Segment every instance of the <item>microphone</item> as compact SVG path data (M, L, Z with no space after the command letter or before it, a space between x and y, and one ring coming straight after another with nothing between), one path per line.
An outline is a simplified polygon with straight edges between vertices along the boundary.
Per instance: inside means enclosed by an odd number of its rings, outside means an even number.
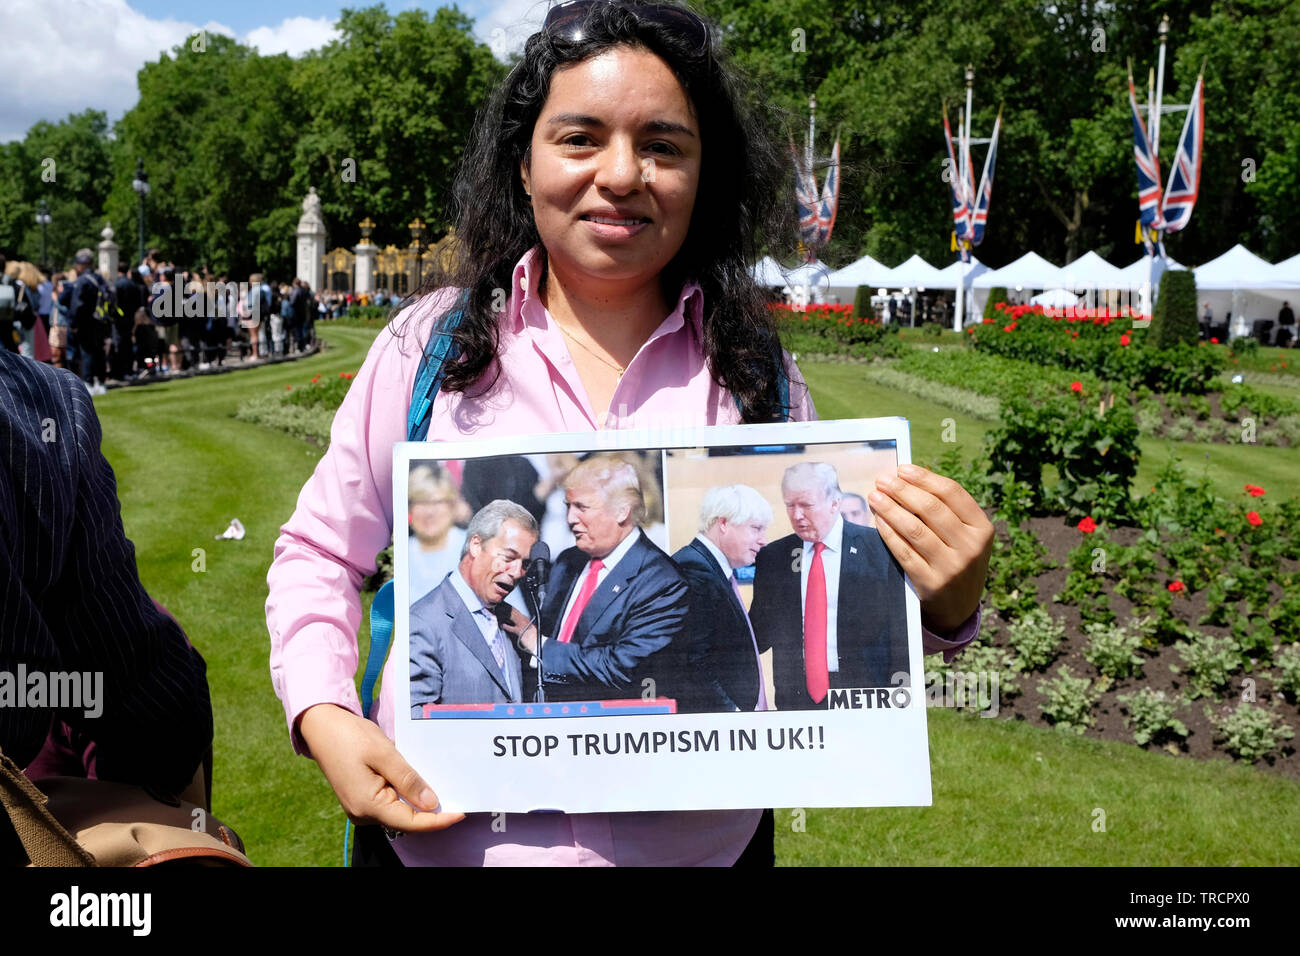
M532 546L529 556L529 567L526 578L536 584L544 584L549 575L551 556L549 547L545 542L539 541Z

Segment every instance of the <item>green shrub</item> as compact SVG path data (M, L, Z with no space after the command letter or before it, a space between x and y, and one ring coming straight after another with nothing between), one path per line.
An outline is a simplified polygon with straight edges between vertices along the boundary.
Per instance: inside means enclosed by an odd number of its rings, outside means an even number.
M1161 404L1153 396L1142 400L1137 406L1135 415L1140 434L1150 436L1157 434L1163 425L1164 414Z
M1174 700L1167 700L1163 691L1156 691L1149 687L1144 687L1136 693L1118 696L1118 700L1128 711L1125 722L1133 732L1135 742L1141 747L1164 734L1186 737L1189 731L1186 725L1175 718L1176 702L1185 704L1177 694Z
M1277 752L1283 740L1294 738L1294 731L1275 715L1260 707L1243 701L1234 709L1225 715L1220 715L1209 712L1207 714L1224 740L1224 749L1246 761L1253 762Z
M1276 656L1276 663L1281 673L1276 682L1280 689L1293 695L1300 695L1300 646L1291 645L1281 650Z
M1105 624L1113 621L1115 616L1110 607L1110 589L1104 567L1106 556L1116 551L1119 546L1109 542L1103 530L1099 529L1091 534L1080 536L1084 539L1068 554L1066 564L1068 571L1062 590L1052 597L1055 602L1077 605L1084 622Z
M986 319L997 319L999 316L999 312L996 308L997 303L1006 303L1008 296L1006 287L994 287L990 289L982 317Z
M929 321L923 324L922 329L923 334L931 338L937 339L941 337L945 330L943 326L937 322Z
M1055 565L1050 560L1047 552L1033 533L1013 526L1005 540L999 536L995 541L990 561L986 587L991 602L998 611L1018 615L1026 614L1039 605L1035 580L1037 576Z
M1138 429L1130 404L1118 402L1102 416L1090 400L1080 395L1068 395L1038 404L1012 397L1003 402L1003 419L984 436L990 467L990 481L999 486L1010 477L1035 489L1035 510L1078 518L1091 515L1095 521L1124 518L1130 511L1129 491L1139 461ZM1046 488L1041 475L1045 464L1055 465L1059 479L1054 489Z
M1008 625L1008 642L1014 651L1017 668L1021 670L1040 670L1057 657L1065 637L1065 627L1061 620L1053 617L1041 607L1036 607Z
M956 668L965 673L980 673L997 674L1000 696L1009 697L1018 695L1021 691L1019 680L1020 672L1011 654L1007 653L1005 649L988 644L977 643L965 647L954 662Z
M1122 627L1112 624L1090 623L1084 624L1084 631L1090 637L1083 657L1104 676L1114 679L1140 675L1144 659L1135 653L1143 642L1142 622L1131 622Z
M1199 632L1188 641L1180 641L1174 644L1184 663L1191 700L1203 696L1217 697L1217 692L1228 683L1229 676L1240 669L1241 664L1239 647L1236 641L1229 637L1217 637Z
M1253 355L1258 352L1260 348L1260 344L1258 340L1249 336L1239 336L1231 341L1229 348L1232 354L1238 357L1248 355Z
M855 291L852 314L856 318L861 319L866 318L875 319L874 311L871 302L871 298L874 291L870 286L858 285Z
M1169 348L1179 344L1197 345L1200 328L1196 309L1197 297L1194 273L1190 270L1171 270L1165 270L1160 279L1157 299L1148 335L1149 345L1155 348Z
M1094 689L1089 678L1073 678L1068 666L1062 665L1058 670L1059 677L1038 683L1038 691L1045 699L1045 703L1039 705L1040 709L1053 724L1057 730L1081 734L1096 721L1090 712L1100 697L1100 692Z
M255 397L242 403L236 410L235 419L276 428L294 437L315 442L323 446L328 445L331 425L336 410L320 405L294 405L283 400L283 393L272 393Z

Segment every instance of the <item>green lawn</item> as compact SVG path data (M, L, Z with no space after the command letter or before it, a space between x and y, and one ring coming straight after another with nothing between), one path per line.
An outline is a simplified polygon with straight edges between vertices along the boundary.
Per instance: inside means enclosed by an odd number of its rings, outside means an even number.
M257 392L304 384L315 374L358 370L374 332L357 329L331 329L325 333L333 348L326 354L279 366L113 391L95 401L104 427L104 453L116 471L126 533L135 542L141 578L152 595L176 615L207 661L215 718L214 812L240 831L256 863L284 865L334 863L341 856L342 812L315 764L292 754L281 705L271 689L268 667L269 640L265 622L266 576L280 525L292 514L298 493L322 453L320 449L264 428L238 422L232 417L238 403ZM213 540L237 516L248 532L243 541ZM195 548L203 549L206 572L195 571Z
M105 431L104 452L117 472L126 533L136 544L141 576L150 593L175 613L207 660L217 727L214 812L240 830L256 863L264 865L337 865L341 856L342 813L314 763L292 755L281 707L270 687L264 604L273 543L321 449L231 417L239 402L252 395L359 368L374 331L321 325L317 328L333 348L326 354L288 365L112 392L96 401ZM804 833L791 830L791 811L778 811L778 857L784 863L1252 864L1300 862L1300 850L1286 835L1300 831L1300 785L1244 766L1178 760L1125 745L1073 739L1040 728L930 711L935 807L923 809L808 811ZM973 456L986 425L939 406L865 384L855 366L806 365L806 373L822 418L903 415L912 421L915 459L924 463L951 447L940 440L944 418L953 418L963 455ZM1282 491L1286 468L1300 453L1274 448L1209 446L1215 482L1234 495L1246 480ZM248 529L244 541L214 541L234 516ZM1093 809L1106 812L1107 833L1092 832ZM196 548L204 549L205 571L194 571Z

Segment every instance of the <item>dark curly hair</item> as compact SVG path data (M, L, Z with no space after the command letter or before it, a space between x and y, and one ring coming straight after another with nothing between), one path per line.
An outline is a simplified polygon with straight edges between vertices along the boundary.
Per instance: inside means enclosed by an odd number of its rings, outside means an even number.
M764 250L788 256L796 236L790 160L741 93L745 82L720 52L717 26L710 26L711 43L706 49L636 12L654 4L638 0L613 0L591 6L577 42L541 31L528 38L523 57L480 110L453 186L452 211L458 249L449 268L438 262L417 294L453 287L469 291L464 315L454 334L461 359L447 368L443 389L471 393L492 388L498 378L498 290L510 289L513 267L526 251L540 242L529 199L518 176L555 70L584 61L618 45L648 50L666 62L684 88L694 108L705 152L687 239L660 276L666 300L675 301L685 280L694 278L703 290L703 347L712 377L736 397L744 422L764 422L787 417L777 385L784 358L764 291L756 285L748 269Z

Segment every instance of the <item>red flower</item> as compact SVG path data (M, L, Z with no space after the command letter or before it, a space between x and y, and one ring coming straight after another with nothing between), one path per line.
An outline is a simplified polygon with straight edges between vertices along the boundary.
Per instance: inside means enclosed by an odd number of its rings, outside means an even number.
M1249 523L1255 527L1261 526L1263 522L1258 512L1250 511L1246 516Z
M287 384L285 387L286 391L291 390L292 386Z
M1181 592L1185 589L1184 582L1176 580L1168 584L1168 590L1171 592Z
M1081 393L1083 389L1082 383L1078 381L1071 382L1071 390L1076 393Z
M1126 333L1121 335L1120 340L1121 346L1127 346L1130 344L1131 340L1130 336Z
M1219 341L1217 337L1211 337L1209 341L1213 344L1219 344Z
M1096 530L1097 526L1091 516L1087 516L1078 523L1077 529L1086 534L1092 533Z
M1009 325L1003 327L1003 332L1009 332L1013 330L1014 326L1009 324Z
M1073 340L1078 338L1078 332L1077 330L1072 332L1072 336Z
M1244 486L1244 490L1253 497L1260 497L1264 496L1266 492L1265 489L1260 486L1248 484Z
M348 377L346 372L340 372L339 374L339 378L341 379L345 379Z

